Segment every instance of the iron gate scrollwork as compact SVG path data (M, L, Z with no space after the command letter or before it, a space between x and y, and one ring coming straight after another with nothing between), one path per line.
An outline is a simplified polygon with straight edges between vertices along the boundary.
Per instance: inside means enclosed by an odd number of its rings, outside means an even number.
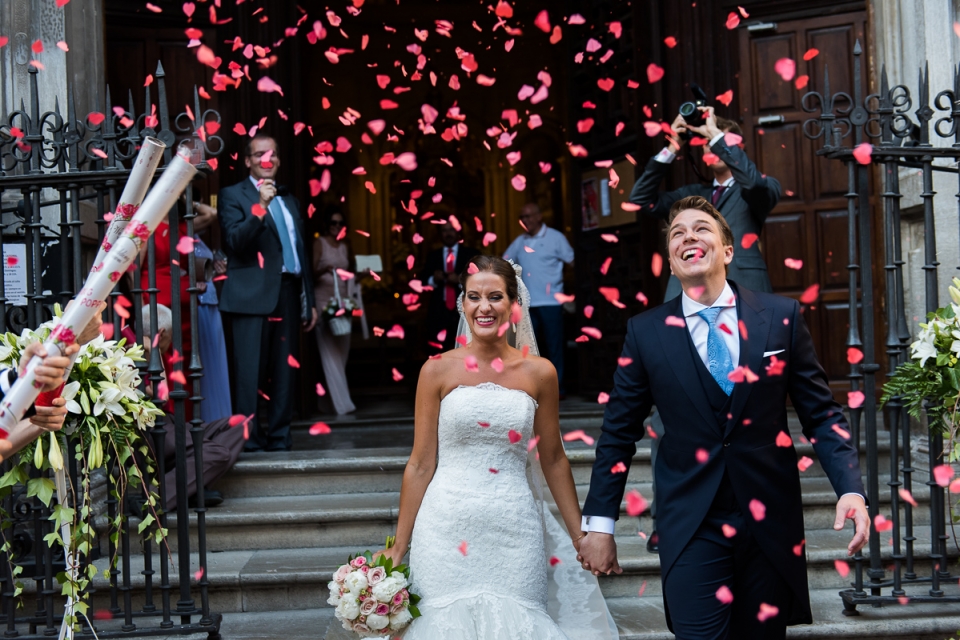
M864 393L863 405L849 408L852 441L859 448L862 434L866 445L868 508L871 524L867 554L855 554L853 587L840 592L845 614L854 615L859 604L960 603L960 595L947 595L941 586L959 580L948 569L946 491L935 480L933 468L943 463L943 435L931 431L926 475L921 479L912 459L910 420L901 396L893 396L883 409L890 438L889 501L892 522L890 556L883 555L879 531L874 524L887 498L880 492L881 472L879 468L877 376L881 369L874 346L878 329L886 331L885 352L888 361L887 376L908 360L911 335L906 315L903 244L901 239L900 168L918 168L923 179L919 197L922 204L925 312L939 308L933 177L935 171L959 174L956 164L960 156L960 69L954 69L954 87L938 93L931 105L928 67L920 70L917 100L906 85L890 86L886 69L882 69L878 93L862 97L862 49L858 40L853 51L853 93L831 93L827 64L824 68L822 92L812 91L803 96L804 111L820 114L804 122L805 137L824 142L818 154L829 160L843 162L847 171L850 313L847 346L862 350L863 360L850 366L851 390ZM874 221L882 227L884 270L883 301L874 300L872 241ZM912 494L920 483L929 487L930 552L922 554L918 537L922 505L915 503ZM871 212L869 173L875 164L881 168L882 217ZM862 164L854 155L856 148L866 143L871 145L871 164ZM933 146L930 125L939 112L947 112L934 122L933 130L940 139L954 138L951 146ZM885 327L875 327L874 309L879 302L885 305ZM948 160L952 166L933 163L939 159ZM883 563L893 561L890 576ZM928 584L929 589L905 589Z
M22 304L8 296L8 285L0 269L0 331L20 331L51 319L53 303L65 304L80 290L85 278L81 207L94 207L100 242L130 171L122 164L133 160L146 136L157 137L167 145L163 165L171 160L174 145L188 141L201 179L212 171L207 159L223 151L223 139L206 132L218 130L221 116L213 109L202 109L196 86L191 107L170 119L163 66L157 64L155 88L146 85L144 111L138 114L131 92L126 107L113 103L107 86L102 117L78 114L70 82L65 102L57 97L53 111L40 113L37 68L29 68L29 101L0 121L0 198L6 194L0 249L14 237L25 245L26 281ZM105 535L103 556L119 558L110 569L106 593L97 594L94 581L84 594L111 623L82 619L77 638L183 634L203 632L218 639L221 615L210 611L206 570L193 574L191 563L206 568L205 517L202 463L203 428L199 410L202 365L196 348L187 362L173 366L185 369L187 385L171 381L169 387L174 408L171 423L176 430L176 469L178 493L186 495L187 436L192 438L197 475L197 506L191 511L186 500L177 500L175 552L151 541L157 526L167 528L167 513L138 535L135 526L142 514L133 499L121 504L112 491L118 479L107 472L94 517L125 515L116 541ZM58 635L64 602L54 576L66 566L62 549L49 546L42 538L53 530L49 509L17 487L2 502L14 521L3 526L12 552L0 552L0 631L4 637L39 638ZM151 319L147 326L157 327L156 241L171 243L171 280L175 285L181 278L177 247L180 222L193 237L193 198L186 197L183 216L176 206L169 212L169 237L150 239L147 253L149 281L142 283L139 261L133 271L132 316L139 342L144 342L141 299L148 299ZM190 259L184 277L189 277L191 344L197 344L197 277L195 261ZM151 349L149 362L140 364L141 378L159 388L163 367L158 349ZM172 285L173 345L182 352L180 287ZM155 476L163 478L166 430L160 420L151 433L158 464ZM119 338L122 316L114 311L122 293L115 289L106 312ZM19 579L26 583L24 595L15 598L14 566L24 567ZM76 483L79 477L75 456L67 456L69 478ZM81 570L97 559L96 549L80 558ZM44 279L42 274L54 254L60 266ZM57 211L60 221L53 225L47 211ZM164 482L158 482L162 505L165 501ZM186 421L188 401L192 407L194 419ZM196 532L196 549L191 549L191 529ZM99 244L86 247L91 259ZM138 579L133 564L142 564ZM199 590L199 604L192 596Z

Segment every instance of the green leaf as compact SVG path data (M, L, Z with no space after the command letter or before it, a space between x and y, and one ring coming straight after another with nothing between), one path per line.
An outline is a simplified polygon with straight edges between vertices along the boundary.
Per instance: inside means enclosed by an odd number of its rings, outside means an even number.
M421 599L421 597L415 594L411 593L409 593L410 602L415 605L419 603Z
M43 504L49 507L55 488L55 484L53 480L49 478L32 478L27 483L27 493L28 497L38 497Z
M28 475L25 469L18 465L13 467L0 478L0 488L12 487L17 484L26 484L28 480Z
M154 521L154 518L152 514L148 514L141 522L138 527L138 534L142 534Z
M417 618L421 616L421 614L419 610L415 605L412 604L408 606L412 618Z

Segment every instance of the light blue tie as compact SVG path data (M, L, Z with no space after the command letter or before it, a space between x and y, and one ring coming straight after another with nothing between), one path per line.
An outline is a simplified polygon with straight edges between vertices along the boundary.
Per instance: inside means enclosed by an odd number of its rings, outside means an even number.
M277 228L282 248L283 262L287 272L293 274L297 273L295 254L290 239L289 231L286 222L286 218L276 197L270 202L269 209Z
M707 344L707 364L709 372L713 378L727 395L731 394L735 384L727 377L734 369L730 352L716 325L718 316L723 308L717 307L711 307L696 313L709 325Z

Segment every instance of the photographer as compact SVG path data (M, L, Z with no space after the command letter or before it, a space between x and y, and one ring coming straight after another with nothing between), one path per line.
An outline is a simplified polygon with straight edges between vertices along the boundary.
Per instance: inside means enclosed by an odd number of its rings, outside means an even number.
M700 113L699 125L689 124L681 114L673 122L669 145L648 162L644 172L634 186L629 199L646 214L666 221L673 203L687 196L699 195L709 200L727 221L734 235L734 255L728 271L728 278L753 291L772 292L766 266L756 240L744 247L743 239L746 234L760 235L767 216L780 200L781 188L777 179L762 174L743 150L742 131L736 122L715 116L713 107L706 106L700 101L682 106L680 111ZM692 133L706 140L702 159L714 175L712 184L689 184L671 192L659 193L659 185L682 146L692 137ZM655 437L651 437L651 465L655 465L660 438L665 431L659 413L655 410L646 424ZM681 294L681 287L678 279L671 273L664 298L667 302ZM647 541L647 550L652 553L658 553L658 538L654 520L654 529ZM651 505L651 516L656 519L656 502ZM694 87L695 95L704 96L698 87Z
M768 292L772 290L764 260L756 241L744 248L742 241L746 234L760 235L767 216L780 200L781 188L777 179L762 174L743 151L742 132L737 123L715 115L713 107L701 106L702 124L693 127L679 114L672 124L673 134L669 136L671 144L649 161L643 174L635 184L629 198L632 203L640 206L643 213L666 221L672 203L684 197L698 195L708 199L722 214L733 231L736 251L729 269L729 278L751 290ZM659 186L667 171L691 133L708 141L704 148L703 158L713 176L712 185L694 184L684 186L674 191L659 193ZM664 300L670 300L682 292L677 278L671 274ZM725 139L726 133L735 134Z

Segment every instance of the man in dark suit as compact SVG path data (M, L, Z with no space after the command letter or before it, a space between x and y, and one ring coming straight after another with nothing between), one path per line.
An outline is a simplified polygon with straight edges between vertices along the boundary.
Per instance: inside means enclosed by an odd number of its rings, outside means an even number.
M595 574L619 572L613 533L627 479L621 464L628 468L644 431L642 423L655 402L666 426L654 472L659 513L661 573L667 623L680 640L785 638L786 626L812 622L805 565L801 491L796 453L788 434L786 404L788 395L838 497L834 529L841 530L846 518L854 519L856 532L847 550L852 555L867 542L869 526L857 452L848 440L848 425L815 356L812 340L796 300L754 291L727 279L726 268L734 259L733 234L722 216L701 196L677 200L669 215L669 265L683 287L682 296L631 319L605 414L584 514L581 562ZM776 614L760 621L761 604L776 607Z
M297 200L274 181L280 163L276 142L269 136L258 134L250 140L245 150L245 164L249 171L249 178L222 190L219 197L219 217L223 241L228 260L227 275L220 298L220 309L229 315L233 331L235 372L233 396L236 414L253 415L246 450L289 450L291 446L290 424L292 417L293 370L287 358L297 352L300 324L308 332L314 327L317 317L309 261L305 248L302 224ZM258 396L261 392L269 401L268 425L262 429L257 416Z
M448 221L440 227L440 238L443 246L429 252L424 265L419 274L422 283L433 288L428 307L427 326L427 343L435 347L441 344L444 351L454 349L459 319L456 302L460 289L460 275L466 268L471 258L480 254L476 249L462 243L460 232ZM445 333L440 340L441 331Z
M753 291L772 292L764 260L756 241L750 242L748 247L743 247L743 239L750 234L758 237L768 214L774 209L781 195L781 186L775 178L762 175L743 150L742 131L736 122L716 117L713 107L701 107L704 114L704 124L697 127L687 125L681 115L672 124L671 144L651 159L630 194L630 201L639 206L644 214L666 220L673 204L686 196L699 195L710 201L726 220L733 231L736 253L730 267L730 278ZM713 184L690 184L673 191L659 193L660 184L669 170L670 165L689 136L688 132L696 134L709 142L704 147L704 160L713 174ZM676 276L671 276L664 299L671 300L680 294L681 288Z
M743 150L742 131L736 122L716 117L712 107L701 107L705 117L702 126L690 126L679 114L673 123L670 144L648 162L644 172L631 191L630 201L640 206L643 213L666 221L673 204L681 198L698 194L707 199L718 209L732 229L736 252L729 269L730 278L746 288L756 291L772 292L766 266L757 241L767 216L779 201L781 190L779 182L774 178L762 175ZM670 192L660 193L659 187L675 157L692 133L709 142L704 147L703 159L713 174L712 185L692 184ZM651 446L651 460L654 465L659 452L659 438L663 433L663 422L656 410L649 421L656 437ZM676 275L670 276L664 300L668 301L680 295L681 287ZM647 549L657 553L659 537L656 526L648 540ZM752 233L755 239L744 247L744 237ZM656 518L658 506L655 501L651 508L651 516Z

